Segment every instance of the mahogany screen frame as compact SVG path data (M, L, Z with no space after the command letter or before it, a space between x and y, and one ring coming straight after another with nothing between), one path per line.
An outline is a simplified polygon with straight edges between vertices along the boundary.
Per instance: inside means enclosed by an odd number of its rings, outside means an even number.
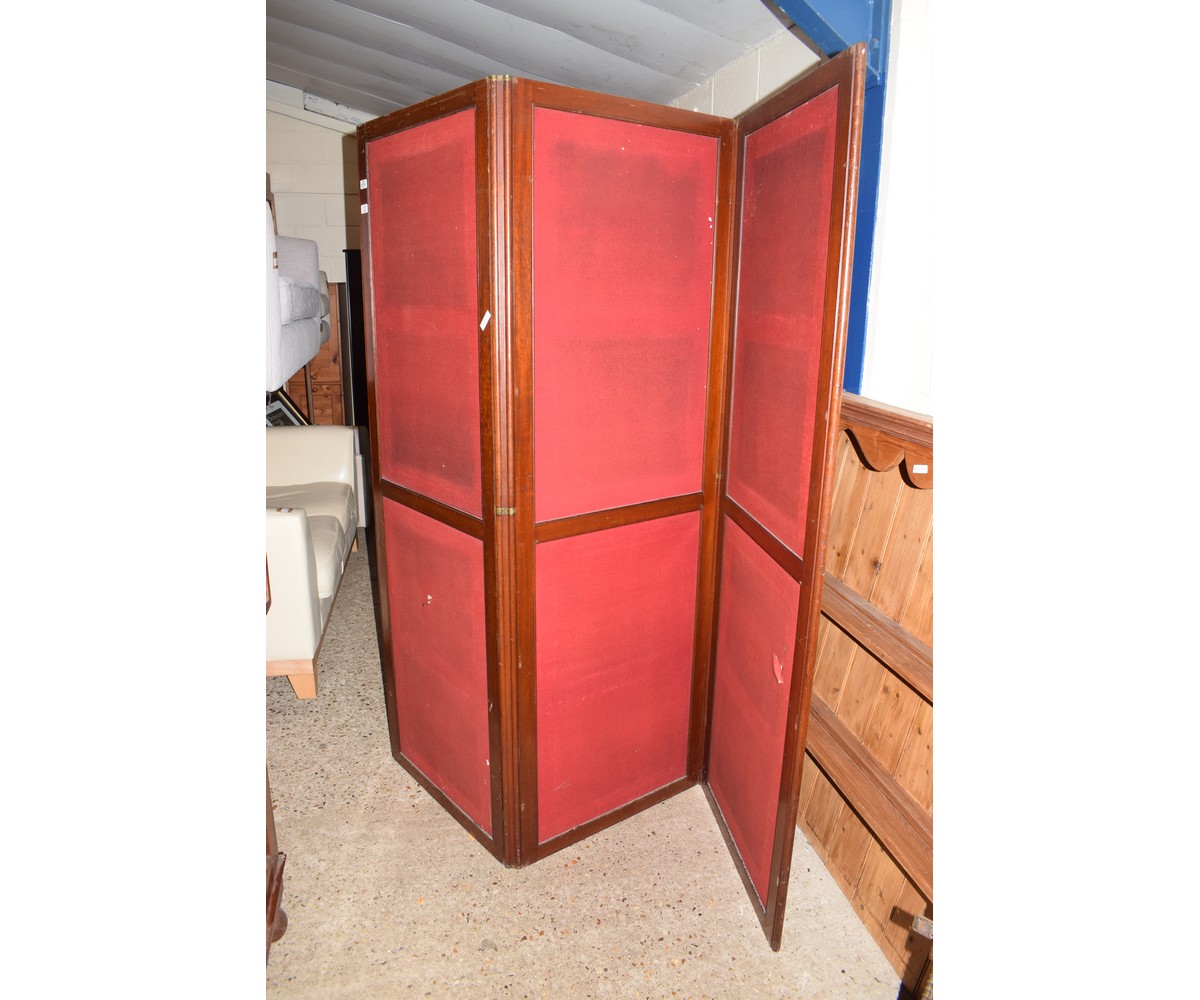
M493 76L358 126L365 327L381 660L391 748L394 758L495 857L509 867L531 864L696 784L703 784L772 949L780 946L810 699L841 393L866 49L856 44L734 120L527 80ZM718 149L709 368L701 490L695 493L536 523L533 499L532 120L537 106L713 136ZM543 542L692 511L701 517L692 692L685 777L545 842L537 843L535 548ZM380 477L374 310L374 274L368 184L368 148L374 140L468 108L475 113L478 316L491 318L478 332L482 517L475 517ZM741 159L746 135L829 87L838 87L837 144L822 340L804 552L799 560L725 495L741 185ZM407 758L397 720L384 522L384 500L403 505L483 542L492 811L490 836ZM707 786L722 527L727 514L800 583L801 591L770 888L765 906L761 904Z
M837 87L837 101L821 346L816 379L816 398L803 551L798 557L724 492L721 500L722 514L744 531L800 588L787 717L767 898L761 901L707 781L708 760L706 756L704 790L772 949L780 949L800 793L800 780L810 709L840 413L853 258L865 76L865 48L861 43L813 69L738 118L739 165L735 197L738 228L740 232L744 150L748 136L803 104ZM727 420L721 462L724 484L729 464L730 424ZM706 717L706 755L711 749L712 703ZM724 516L718 526L718 552L722 551ZM718 636L715 623L711 634L714 660ZM720 602L719 587L714 597L714 623ZM733 289L731 312L737 312L737 288ZM725 378L732 380L732 362Z

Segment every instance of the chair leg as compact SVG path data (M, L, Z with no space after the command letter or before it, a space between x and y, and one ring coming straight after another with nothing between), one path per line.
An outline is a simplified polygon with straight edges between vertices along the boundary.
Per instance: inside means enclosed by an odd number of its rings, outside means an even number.
M317 696L316 676L315 672L310 674L288 674L288 679L298 699L313 699Z
M315 417L314 401L310 362L304 365L304 376L309 424L316 424Z

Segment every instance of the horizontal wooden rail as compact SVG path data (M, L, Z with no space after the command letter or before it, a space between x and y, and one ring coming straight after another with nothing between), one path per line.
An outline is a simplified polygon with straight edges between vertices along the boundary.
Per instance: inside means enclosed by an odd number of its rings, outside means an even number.
M844 393L842 399L840 424L844 428L871 429L885 434L899 443L911 444L926 450L932 450L933 425L930 417L910 411L869 400L857 395Z
M743 508L727 495L722 502L723 512L736 524L769 556L794 580L800 582L803 568L802 558L787 547Z
M813 694L807 748L822 769L913 883L928 899L932 899L933 857L932 817L905 792L825 703Z
M885 615L831 574L825 573L821 612L846 632L927 701L933 703L932 649L911 635L897 622Z
M540 543L631 524L701 510L703 498L703 493L694 493L573 516L540 522L535 525L535 542Z
M484 535L484 525L481 519L384 479L380 479L380 491L382 496L427 516L475 538L482 539Z

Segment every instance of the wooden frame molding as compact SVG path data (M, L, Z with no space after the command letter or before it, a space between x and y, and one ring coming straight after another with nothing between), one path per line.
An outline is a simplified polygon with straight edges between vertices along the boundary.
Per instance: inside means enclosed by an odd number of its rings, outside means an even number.
M897 407L866 400L856 395L847 393L842 396L841 428L849 433L864 463L874 471L883 472L899 465L906 482L915 488L927 489L933 486L932 437L932 419Z

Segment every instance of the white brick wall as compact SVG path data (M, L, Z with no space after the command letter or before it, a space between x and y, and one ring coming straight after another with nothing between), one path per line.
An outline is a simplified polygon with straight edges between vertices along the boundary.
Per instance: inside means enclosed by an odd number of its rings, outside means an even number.
M727 117L736 117L763 98L771 94L819 61L817 55L786 29L782 29L759 47L718 71L715 75L691 91L672 102L674 106Z
M331 283L345 281L344 250L360 248L360 223L354 126L304 111L300 92L273 85L268 95L266 118L266 172L270 175L279 234L317 241L321 267Z

